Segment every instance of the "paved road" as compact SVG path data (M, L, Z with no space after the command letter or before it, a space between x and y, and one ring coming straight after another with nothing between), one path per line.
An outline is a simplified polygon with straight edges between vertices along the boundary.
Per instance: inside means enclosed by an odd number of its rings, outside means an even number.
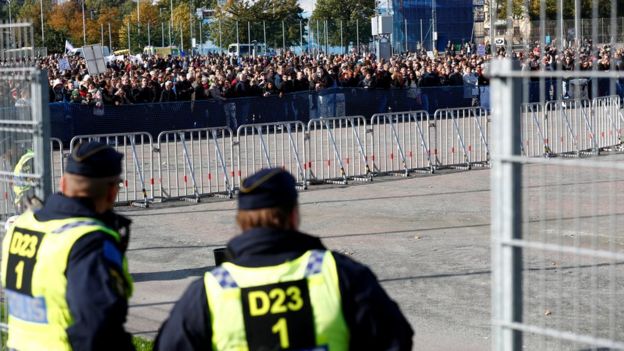
M438 350L483 350L489 347L489 256L489 170L471 171L410 178L387 178L368 184L314 188L301 194L302 226L304 231L321 236L325 244L371 266L391 296L398 302L417 332L415 343L419 349ZM174 302L183 292L186 286L214 264L212 249L223 245L238 232L234 225L235 201L217 201L191 205L178 202L176 206L145 209L126 209L123 213L130 215L134 222L132 239L129 251L130 268L136 280L136 292L131 302L128 329L139 335L152 338Z

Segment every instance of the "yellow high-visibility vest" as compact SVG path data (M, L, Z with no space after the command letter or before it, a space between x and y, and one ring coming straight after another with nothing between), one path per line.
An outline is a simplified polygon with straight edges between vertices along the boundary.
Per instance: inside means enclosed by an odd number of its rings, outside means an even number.
M117 242L121 241L119 233L107 227L101 222L92 218L73 218L41 222L36 219L32 211L27 211L16 220L4 237L2 248L2 282L8 307L8 339L7 344L9 348L22 351L33 350L72 350L65 330L73 324L73 318L66 301L67 279L65 274L71 250L76 241L85 235L97 231L110 235ZM129 297L132 291L132 280L128 272L126 258L122 257L123 275L119 280L124 282L126 292Z
M204 280L212 326L212 348L219 351L273 350L287 349L344 351L348 350L350 334L342 312L342 306L335 260L330 251L318 250L311 250L294 260L276 266L260 267L243 267L227 262L205 274Z

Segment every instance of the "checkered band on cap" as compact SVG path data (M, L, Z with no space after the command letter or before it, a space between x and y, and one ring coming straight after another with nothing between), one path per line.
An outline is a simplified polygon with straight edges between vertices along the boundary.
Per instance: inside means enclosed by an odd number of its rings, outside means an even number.
M211 273L223 289L232 288L237 288L238 286L231 275L225 268L221 267L217 267L211 271Z
M312 250L311 254L308 261L306 268L305 275L307 277L314 274L318 274L321 272L324 258L325 256L325 250Z

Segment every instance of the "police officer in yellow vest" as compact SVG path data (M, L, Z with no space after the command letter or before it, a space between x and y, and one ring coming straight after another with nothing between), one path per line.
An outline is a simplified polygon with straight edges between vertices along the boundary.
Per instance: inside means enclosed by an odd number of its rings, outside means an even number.
M125 252L128 242L130 220L112 212L120 180L122 155L107 145L95 142L78 145L67 159L66 171L60 182L61 193L50 196L41 209L27 211L18 218L5 235L2 247L2 282L8 307L8 348L17 350L133 350L130 336L124 329L128 306L127 301L132 291L132 281L128 273Z
M391 300L368 268L341 254L327 250L318 238L299 232L299 214L294 177L281 169L264 169L246 179L241 186L238 201L237 223L244 232L228 243L228 253L231 260L206 273L203 278L193 283L174 307L168 319L161 328L156 339L155 350L249 350L253 351L276 350L340 351L353 350L411 350L413 331L395 302Z

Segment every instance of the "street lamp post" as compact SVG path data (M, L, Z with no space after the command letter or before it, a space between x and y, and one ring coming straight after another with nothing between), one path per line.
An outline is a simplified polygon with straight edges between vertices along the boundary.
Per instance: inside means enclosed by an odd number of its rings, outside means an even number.
M11 47L12 35L12 23L11 4L11 0L7 0L8 11L9 17L9 47Z
M41 0L40 4L41 16L41 39L42 47L46 46L45 45L44 42L45 44L44 24L43 9L43 0Z
M83 31L83 46L86 46L86 29L85 10L85 0L82 0L82 13Z

